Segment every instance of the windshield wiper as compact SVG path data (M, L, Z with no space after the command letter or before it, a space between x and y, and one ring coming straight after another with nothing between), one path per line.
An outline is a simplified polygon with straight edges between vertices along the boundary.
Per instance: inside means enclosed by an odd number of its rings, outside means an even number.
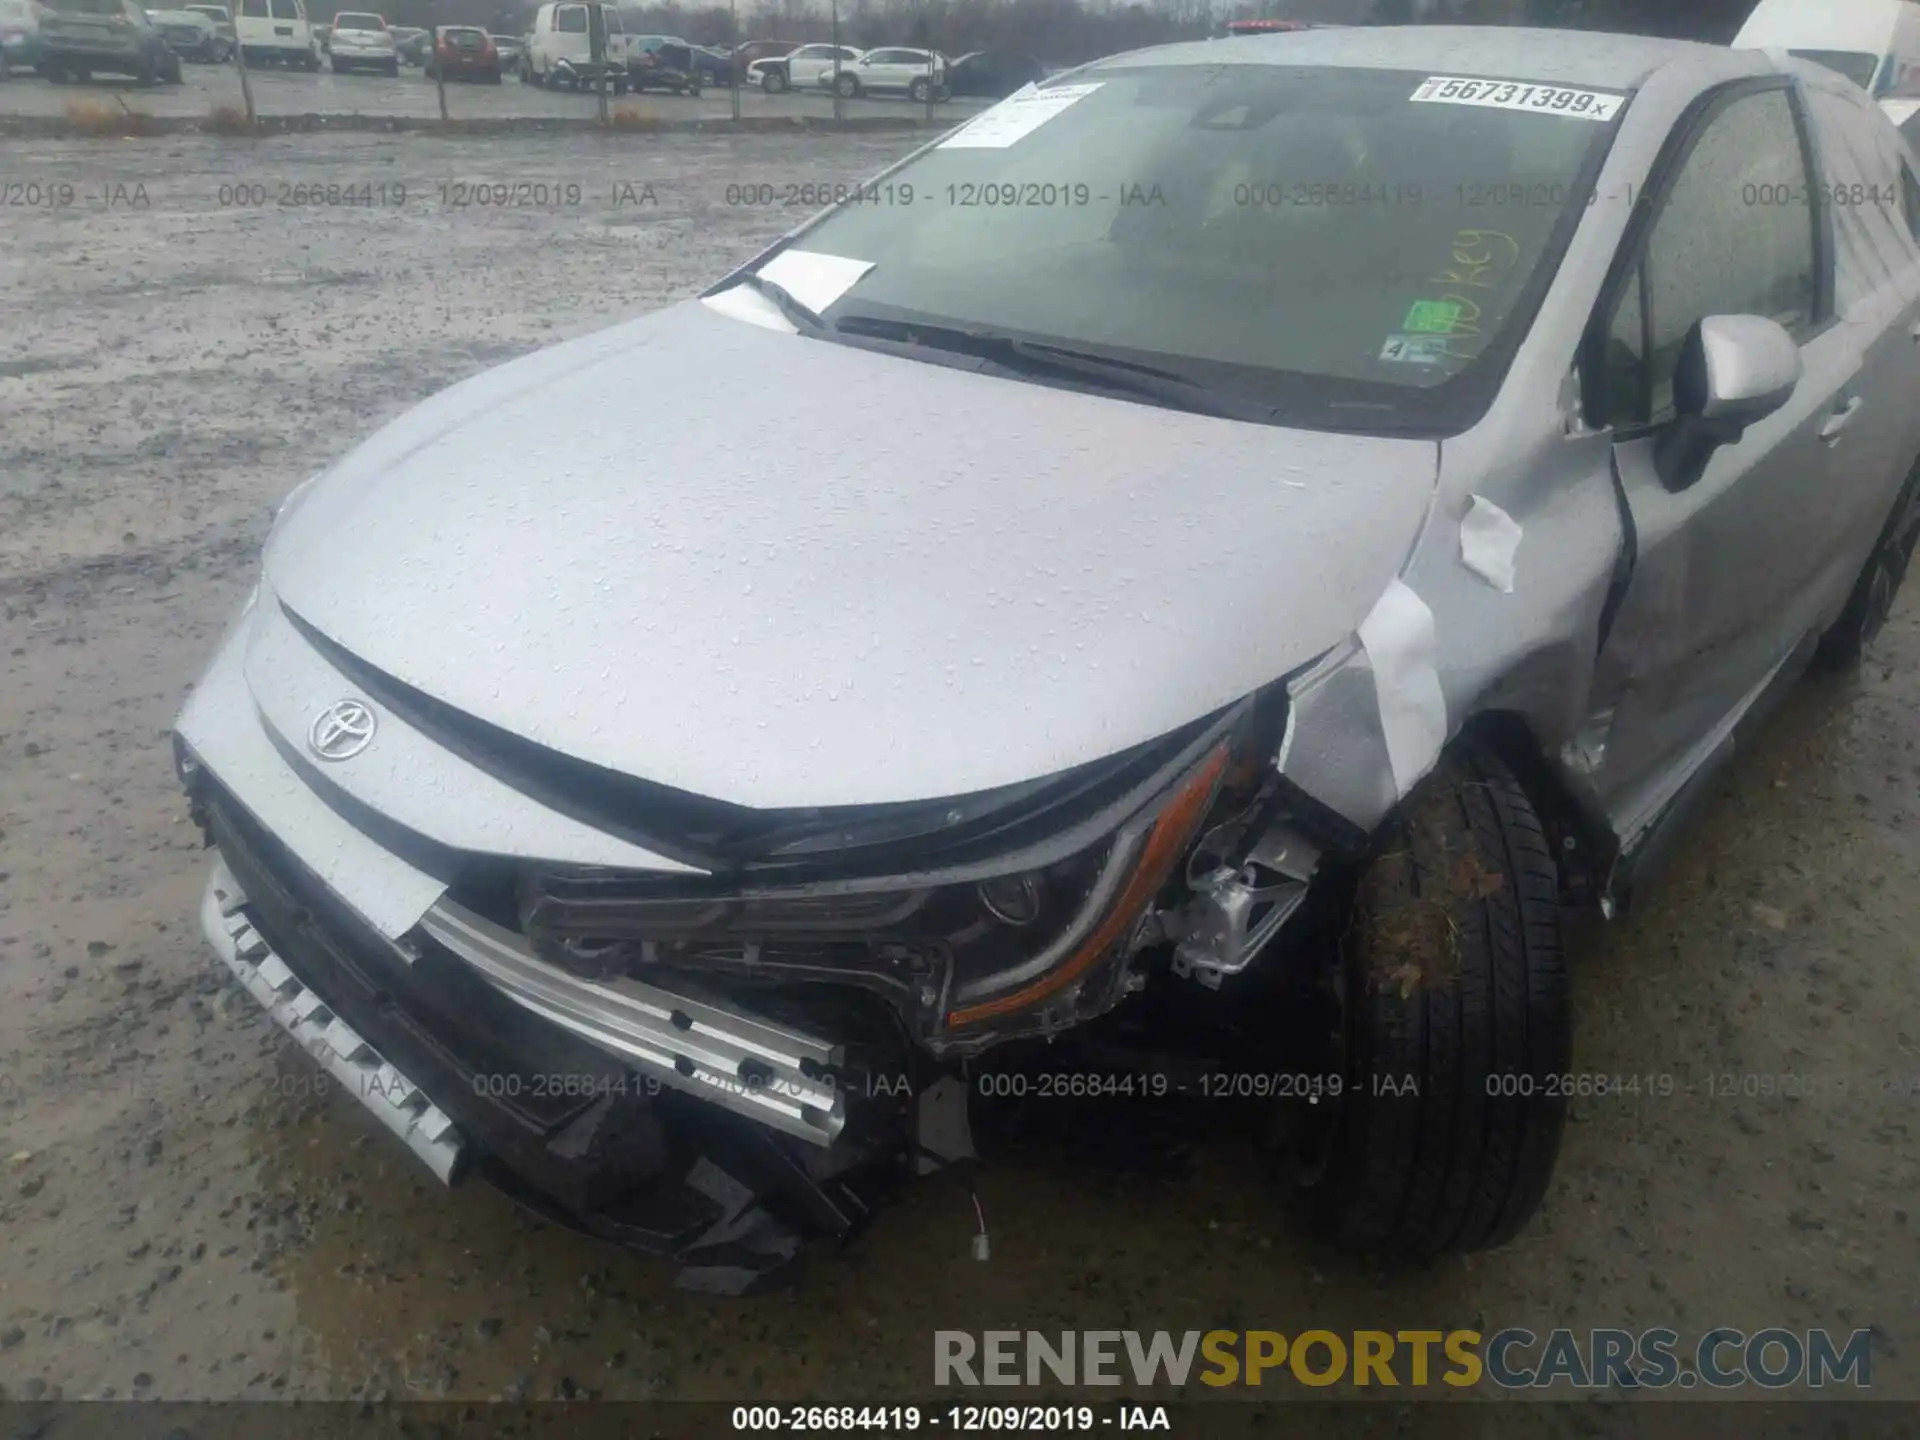
M796 299L785 287L755 272L748 272L740 277L740 282L751 287L771 301L786 319L802 332L819 335L832 329L822 316Z
M1273 407L1215 390L1168 369L1059 345L986 332L864 315L844 316L835 328L842 334L868 337L974 356L1007 373L1030 378L1061 377L1081 379L1100 388L1188 412L1235 419L1264 420L1273 418Z

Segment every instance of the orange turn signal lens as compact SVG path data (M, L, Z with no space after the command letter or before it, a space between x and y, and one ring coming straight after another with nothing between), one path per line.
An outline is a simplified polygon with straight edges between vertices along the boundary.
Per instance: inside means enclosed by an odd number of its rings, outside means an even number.
M1064 962L1022 990L949 1012L945 1022L952 1027L964 1026L1028 1009L1062 990L1086 974L1116 944L1171 875L1212 802L1218 782L1228 763L1229 747L1223 744L1210 754L1181 787L1155 821L1125 886L1097 926Z

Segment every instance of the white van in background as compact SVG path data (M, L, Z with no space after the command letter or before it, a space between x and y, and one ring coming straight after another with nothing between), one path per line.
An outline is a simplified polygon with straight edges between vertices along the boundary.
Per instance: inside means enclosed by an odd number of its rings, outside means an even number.
M302 0L241 0L234 24L245 64L253 65L277 62L310 71L318 71L321 63L321 52Z
M1817 62L1852 79L1877 99L1899 90L1920 87L1920 5L1905 0L1759 0L1731 44L1736 48L1785 50L1798 57Z
M618 6L591 0L548 0L537 10L522 60L521 80L546 88L591 89L604 71L616 93L625 91L627 70L626 42ZM601 12L606 35L604 64L592 60L592 11Z

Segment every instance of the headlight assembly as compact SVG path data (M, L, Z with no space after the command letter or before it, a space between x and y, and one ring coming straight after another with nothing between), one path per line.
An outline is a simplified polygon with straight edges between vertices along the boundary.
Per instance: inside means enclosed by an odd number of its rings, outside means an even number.
M1197 737L1111 829L1065 857L984 874L976 867L963 874L756 887L729 881L610 872L538 872L521 876L516 918L537 955L572 972L603 983L627 974L662 985L853 986L882 994L919 1042L936 1052L973 1050L1013 1034L1049 1029L1110 1006L1125 975L1119 964L1155 897L1174 875L1227 777L1238 728L1225 722Z

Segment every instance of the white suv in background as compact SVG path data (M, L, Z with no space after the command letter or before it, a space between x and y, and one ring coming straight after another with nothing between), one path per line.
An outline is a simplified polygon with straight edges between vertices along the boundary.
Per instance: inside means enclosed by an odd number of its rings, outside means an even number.
M865 93L882 94L905 94L920 104L931 98L941 100L949 98L949 65L945 57L935 52L910 48L888 47L866 51L850 68L843 62L837 81L830 67L820 76L819 85L829 88L837 87L841 95L851 97Z
M748 83L758 83L767 93L776 94L789 89L809 89L821 84L831 85L837 53L841 72L850 71L863 52L851 47L820 43L801 45L785 56L767 58L753 62L748 68Z
M329 43L332 71L337 74L358 68L376 69L390 76L397 76L400 68L396 40L382 16L368 12L339 12L333 18Z
M304 0L241 0L235 26L244 61L250 65L277 62L312 71L320 69L321 53L304 5Z

